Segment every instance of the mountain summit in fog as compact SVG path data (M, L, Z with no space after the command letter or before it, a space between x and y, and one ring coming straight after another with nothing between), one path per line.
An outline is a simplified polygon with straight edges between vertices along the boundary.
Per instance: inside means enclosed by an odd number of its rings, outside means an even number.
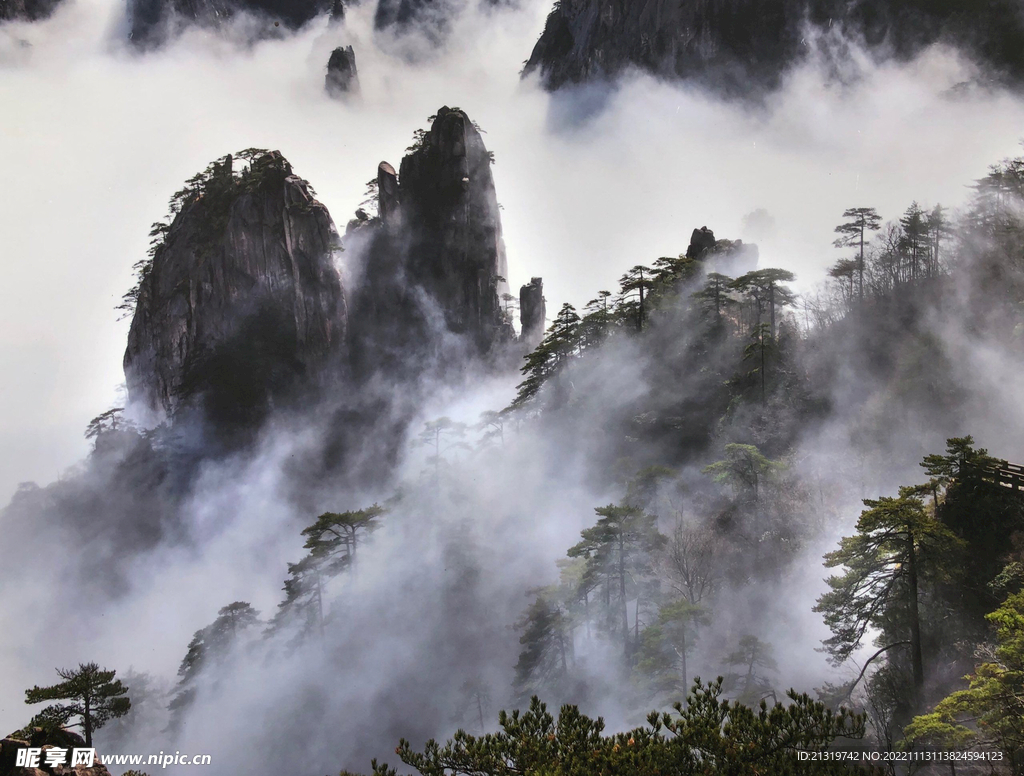
M561 0L556 3L523 73L538 73L549 90L569 84L611 78L632 67L666 78L692 79L730 93L748 94L777 86L784 71L817 50L840 74L849 64L849 42L859 42L880 59L908 59L935 42L949 44L1000 76L1018 82L1024 75L1024 12L1018 2L965 0L938 2L927 0L873 2L862 0L709 0Z

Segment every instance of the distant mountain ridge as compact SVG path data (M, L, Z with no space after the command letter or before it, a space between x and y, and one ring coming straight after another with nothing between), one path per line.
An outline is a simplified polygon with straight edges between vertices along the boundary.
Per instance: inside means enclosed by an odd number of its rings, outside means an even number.
M832 34L833 50L827 52L836 66L843 66L845 40L861 42L879 58L910 58L932 43L945 42L963 51L1004 81L1024 82L1024 5L1018 0L923 0L870 2L863 0L598 0L558 0L524 70L524 75L538 74L546 88L555 89L570 84L614 77L631 66L669 79L693 79L729 93L745 93L778 87L782 74L812 49L808 33Z

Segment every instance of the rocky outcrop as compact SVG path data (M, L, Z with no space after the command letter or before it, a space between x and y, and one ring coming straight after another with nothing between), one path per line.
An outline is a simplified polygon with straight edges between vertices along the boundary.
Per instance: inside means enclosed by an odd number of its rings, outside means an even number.
M522 286L520 290L520 319L521 329L520 340L531 348L537 345L543 338L546 327L546 301L543 294L543 278L533 277L529 284Z
M442 44L451 30L456 17L475 6L485 9L511 5L517 0L378 0L375 12L374 21L375 28L401 34L412 33L419 35L435 44Z
M397 172L390 164L385 161L379 164L377 177L378 197L378 214L385 226L397 228L400 216L400 196Z
M707 272L716 272L729 276L737 276L756 269L759 258L759 251L757 245L752 243L745 243L741 240L716 239L713 231L705 226L693 230L685 258L702 261Z
M406 268L411 280L426 291L439 307L451 331L469 336L485 351L498 339L503 319L498 299L505 281L506 262L498 204L490 166L492 159L474 123L461 110L442 107L418 147L404 158L400 167L399 186L403 227L409 240L409 259Z
M705 253L714 249L716 241L713 231L704 226L698 229L695 228L692 233L690 243L687 249L686 257L692 259L702 258Z
M972 0L952 0L940 4L930 0L675 0L560 0L549 16L544 30L523 72L538 72L546 88L616 76L630 66L664 77L696 79L724 92L748 94L779 85L783 72L807 53L816 29L839 48L829 50L837 67L842 67L845 39L862 42L879 56L909 57L939 40L959 47L1001 75L1017 82L1024 78L1024 18L1018 2L977 3Z
M283 30L296 30L322 14L330 13L333 19L341 19L344 15L343 0L129 0L130 40L140 48L155 47L185 27L193 24L211 28L221 27L243 14L255 22L254 27L246 31L256 38L277 35Z
M338 237L329 213L278 152L249 152L251 166L235 173L231 156L213 166L175 199L178 212L142 275L123 365L131 401L159 414L174 415L183 407L201 407L206 417L217 422L251 425L274 404L336 368L343 357L347 327L346 303L339 274L332 260Z
M404 28L414 24L438 27L446 25L450 17L465 4L454 0L379 0L375 13L374 22L377 29L393 27Z
M0 0L0 22L17 20L28 21L34 21L47 18L55 9L61 0Z
M328 61L325 87L328 94L333 97L342 97L359 91L359 82L354 51L352 46L335 48Z
M352 242L365 244L358 251L364 258L360 285L353 297L353 343L360 372L371 372L388 361L391 368L412 358L424 357L444 362L491 353L515 336L500 306L500 295L506 291L506 263L499 210L490 165L492 160L476 127L463 111L445 107L438 111L429 130L419 134L416 143L401 163L399 175L387 162L379 165L377 179L378 218L353 222ZM368 235L359 227L372 227Z

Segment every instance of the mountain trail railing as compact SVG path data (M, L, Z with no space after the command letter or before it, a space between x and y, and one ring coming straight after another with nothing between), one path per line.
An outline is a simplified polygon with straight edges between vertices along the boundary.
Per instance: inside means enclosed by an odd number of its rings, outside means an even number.
M1008 488L1017 491L1024 491L1024 466L1009 463L1005 461L1000 461L994 465L983 467L972 467L973 471L977 473L983 481L989 482L995 485Z

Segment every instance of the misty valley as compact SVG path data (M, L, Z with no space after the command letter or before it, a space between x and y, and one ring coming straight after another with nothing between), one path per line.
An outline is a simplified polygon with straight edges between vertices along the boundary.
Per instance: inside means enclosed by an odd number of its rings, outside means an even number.
M1024 116L1024 8L1015 2L888 3L563 0L172 0L0 0L0 86L10 167L0 232L10 279L4 298L3 507L0 520L0 776L154 776L159 772L316 776L758 776L772 774L1024 774L1024 154L1018 156Z

